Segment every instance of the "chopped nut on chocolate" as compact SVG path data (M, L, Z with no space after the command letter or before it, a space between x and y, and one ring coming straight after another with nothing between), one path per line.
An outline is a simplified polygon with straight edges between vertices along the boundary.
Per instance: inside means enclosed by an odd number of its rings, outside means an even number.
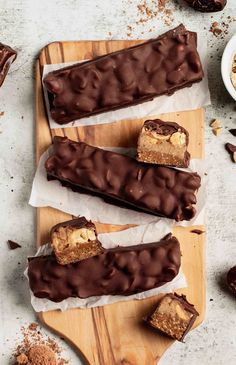
M147 120L144 124L139 136L137 151L137 160L142 162L179 167L188 167L190 156L187 150L189 136L187 131L182 127L176 123L163 121L159 119L154 120Z
M51 231L51 243L58 262L63 265L79 261L99 254L103 252L102 244L97 239L96 227L93 223L88 221L83 217L75 219L60 223L53 227Z
M145 320L153 327L161 331L167 335L182 342L184 338L191 328L195 320L199 314L195 309L193 305L189 303L184 295L181 296L175 293L174 294L170 293L163 296L159 302L157 307L153 314Z
M228 272L227 277L227 283L229 287L235 295L236 293L236 266L232 267Z

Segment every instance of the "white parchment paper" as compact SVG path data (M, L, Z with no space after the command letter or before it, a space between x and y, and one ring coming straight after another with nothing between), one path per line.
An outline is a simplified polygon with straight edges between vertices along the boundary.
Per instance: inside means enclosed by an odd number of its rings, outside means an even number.
M129 296L113 296L109 295L92 297L86 299L74 298L69 298L59 303L55 303L47 299L36 298L30 290L32 306L36 312L53 310L55 309L66 310L70 308L88 308L101 306L121 301L138 300L157 295L161 293L173 292L178 289L186 287L187 285L185 277L182 271L180 270L179 274L170 282L158 288L152 289L144 292ZM171 231L170 223L166 220L162 220L162 221L136 227L119 232L107 233L98 235L98 238L101 242L104 248L111 248L119 245L126 246L130 246L142 243L144 244L151 242L158 241ZM39 249L35 256L45 255L51 253L51 248L49 244L39 248ZM28 278L27 269L24 274Z
M80 119L67 124L59 125L51 118L49 108L48 94L46 89L43 85L45 99L49 124L51 129L58 128L64 128L87 125L92 125L109 123L125 119L133 119L146 117L147 115L154 116L162 113L192 110L211 104L207 75L207 50L206 33L200 32L198 35L198 50L202 63L205 75L204 79L200 82L195 84L189 88L188 87L177 91L171 97L164 95L147 102L134 106L89 117ZM49 64L44 66L42 79L50 72L79 62L69 62L71 63L55 64Z
M44 207L49 206L75 216L84 216L88 219L99 222L113 224L147 224L153 222L158 222L164 219L147 213L135 211L131 209L122 208L105 202L102 198L93 196L91 195L74 192L70 189L62 186L59 181L53 180L48 182L44 164L46 160L50 155L50 148L41 156L33 183L29 204L35 207ZM197 212L194 218L190 221L176 222L167 218L171 225L174 224L184 226L200 225L204 223L205 217L205 196L206 186L205 165L203 161L204 160L194 159L190 161L190 167L182 170L197 172L200 175L202 180L200 189L197 194L197 201L196 208ZM121 153L128 153L133 151L133 149L113 148L108 149L114 151Z

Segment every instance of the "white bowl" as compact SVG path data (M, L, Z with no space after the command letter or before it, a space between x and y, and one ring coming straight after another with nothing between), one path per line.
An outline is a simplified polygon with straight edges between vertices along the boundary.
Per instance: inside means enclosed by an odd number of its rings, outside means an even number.
M221 73L224 84L227 90L234 100L236 100L236 91L231 81L230 75L232 70L233 58L236 53L236 33L230 40L227 44L224 51L221 62Z

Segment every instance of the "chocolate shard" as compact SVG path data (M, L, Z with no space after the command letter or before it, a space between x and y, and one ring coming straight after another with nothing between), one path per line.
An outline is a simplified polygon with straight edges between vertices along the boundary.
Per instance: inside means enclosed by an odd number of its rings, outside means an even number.
M200 229L192 229L191 232L192 233L199 235L201 235L202 234L206 232Z
M230 129L229 131L232 135L236 137L236 129Z
M8 246L10 250L14 250L18 248L19 248L23 247L18 243L14 241L10 240L7 241L8 245Z
M227 283L229 287L234 294L236 294L236 266L233 267L228 271L227 276Z
M124 155L94 147L82 142L75 142L70 140L65 137L54 137L53 150L51 157L49 157L45 164L46 171L49 179L56 179L60 181L62 185L69 187L75 191L86 192L101 196L113 203L125 204L129 207L145 211L149 213L174 219L177 221L186 220L190 220L196 213L194 206L196 202L195 192L200 188L201 178L197 173L190 173L162 166L142 164L133 158Z
M28 266L29 285L34 295L40 298L46 298L55 302L59 302L67 298L72 297L87 298L92 296L113 295L122 295L126 296L141 292L161 286L170 281L178 274L181 262L181 255L179 242L176 238L169 234L159 242L126 247L118 247L106 250L101 254L72 264L64 265L60 265L56 260L54 255L35 257L29 259Z
M147 120L144 124L139 136L137 151L137 160L143 162L170 166L175 167L188 167L190 158L190 154L187 152L187 148L189 140L189 135L186 129L185 129L178 124L173 122L166 122L159 119Z
M227 0L185 0L188 4L196 10L203 12L215 12L223 10L227 3Z
M169 336L179 341L183 341L187 333L188 333L196 319L199 314L194 307L194 306L187 301L186 296L175 294L170 293L163 296L159 302L157 307L155 310L146 320L148 324L164 333Z
M95 225L91 221L87 221L85 217L81 217L75 219L60 223L56 225L52 228L50 236L51 238L51 244L58 262L63 265L79 261L87 258L93 256L97 255L103 252L102 244L97 240L97 234Z
M2 85L4 81L9 69L11 65L15 60L17 56L17 54L15 50L14 50L10 47L4 44L0 43L0 86Z
M49 93L51 117L60 125L74 120L109 111L127 107L147 101L164 94L171 95L177 90L198 82L203 79L203 71L199 55L197 51L197 34L189 31L181 24L176 28L167 32L160 36L136 46L102 56L92 60L51 72L44 79L44 83Z

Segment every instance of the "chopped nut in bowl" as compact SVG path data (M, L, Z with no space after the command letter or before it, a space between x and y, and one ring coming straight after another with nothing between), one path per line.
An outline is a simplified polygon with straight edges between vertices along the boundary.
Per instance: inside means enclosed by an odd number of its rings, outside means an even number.
M221 62L221 72L223 81L225 86L227 90L234 100L236 100L236 33L230 40L227 44L224 51Z

